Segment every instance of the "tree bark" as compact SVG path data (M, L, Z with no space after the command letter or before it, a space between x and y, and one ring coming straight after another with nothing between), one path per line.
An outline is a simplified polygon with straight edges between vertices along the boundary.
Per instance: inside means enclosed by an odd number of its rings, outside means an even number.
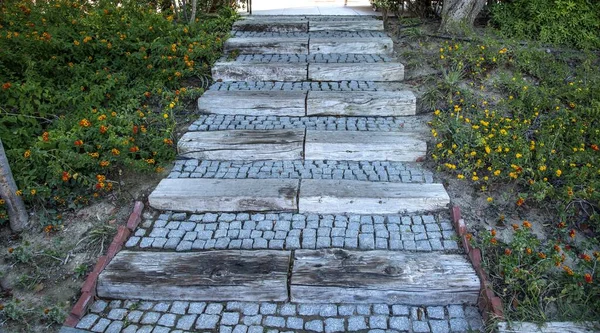
M466 29L471 28L477 16L485 6L486 0L444 0L442 11L442 22L439 30L444 33L456 34L462 32Z
M8 212L11 230L14 232L18 232L22 231L28 227L28 216L22 198L16 194L17 189L2 143L0 138L0 197L5 200L6 205Z
M190 24L196 23L195 22L197 7L197 0L192 0L191 13L191 15L189 23Z

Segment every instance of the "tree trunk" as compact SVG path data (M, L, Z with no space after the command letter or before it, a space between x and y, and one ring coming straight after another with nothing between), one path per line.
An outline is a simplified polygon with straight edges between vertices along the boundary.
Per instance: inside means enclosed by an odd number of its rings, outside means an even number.
M444 33L456 34L472 27L477 16L485 6L486 0L444 0L442 11L442 22L439 30Z
M11 171L1 140L0 141L0 197L5 200L10 222L10 227L13 232L19 232L28 227L28 216L22 198L16 194L17 188L13 177Z
M197 8L197 0L192 0L191 13L191 15L189 23L190 25L195 23L196 14Z

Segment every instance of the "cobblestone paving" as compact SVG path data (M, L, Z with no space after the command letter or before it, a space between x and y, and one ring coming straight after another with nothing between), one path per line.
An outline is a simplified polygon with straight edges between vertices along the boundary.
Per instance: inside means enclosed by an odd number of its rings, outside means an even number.
M338 248L368 250L393 250L426 251L443 250L458 251L457 237L448 217L444 215L329 215L285 213L273 214L223 213L211 214L164 213L155 220L146 220L126 244L126 248L157 249L167 249L181 251L216 249L299 249Z
M433 173L423 169L421 165L414 163L389 162L385 161L377 162L364 161L316 160L266 161L217 161L190 159L190 160L177 160L168 178L212 178L235 179L270 179L274 178L301 179L334 179L414 183L433 183Z
M315 91L387 91L394 90L393 86L384 82L362 81L356 81L323 82L308 82L310 81L300 82L246 81L216 82L209 88L212 90L240 90L263 91L306 91L310 90Z
M423 307L414 307L402 305L372 304L314 304L230 302L224 303L175 301L171 302L123 301L108 301L98 300L91 306L91 312L80 321L77 327L95 332L111 333L170 332L225 332L229 333L324 332L429 332L435 333L477 331L482 329L481 319L475 307L458 305Z
M308 55L300 54L243 54L236 57L234 61L241 62L270 63L370 63L391 62L396 61L391 57L386 55L374 54L312 54ZM219 60L222 61L231 61L231 58L224 57Z
M267 116L223 115L211 115L200 116L187 130L192 131L239 130L253 130L284 129L305 128L309 130L350 131L390 131L413 130L426 130L426 123L431 119L427 116L397 117L335 117L331 116L311 117L289 117Z
M317 38L361 38L359 37L368 38L378 38L389 37L385 32L381 31L327 31L305 32L267 32L245 31L232 31L232 37L247 38L261 37L268 38L290 38L294 37Z

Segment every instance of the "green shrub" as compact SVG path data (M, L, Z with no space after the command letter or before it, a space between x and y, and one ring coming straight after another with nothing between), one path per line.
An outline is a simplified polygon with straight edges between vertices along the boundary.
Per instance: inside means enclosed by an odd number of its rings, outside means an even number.
M516 0L500 2L492 7L492 21L501 31L510 36L520 38L531 38L545 43L558 44L576 47L582 49L600 49L600 2L591 0Z
M175 156L174 113L184 108L184 102L201 94L203 87L187 87L192 80L209 76L211 64L220 57L222 46L236 16L232 10L223 8L218 16L199 16L193 24L177 24L172 11L157 12L146 4L134 1L104 1L93 2L60 0L61 1L12 1L0 2L0 133L21 195L29 202L66 208L87 202L91 194L98 196L112 189L117 175L122 169L161 171L161 166ZM7 218L0 201L0 222Z

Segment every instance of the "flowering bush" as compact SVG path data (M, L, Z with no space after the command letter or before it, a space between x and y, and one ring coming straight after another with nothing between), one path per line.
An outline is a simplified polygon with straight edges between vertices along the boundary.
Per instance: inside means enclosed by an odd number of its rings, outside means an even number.
M597 57L591 54L579 55L566 59L534 49L524 49L491 41L485 45L474 43L445 43L441 45L436 65L460 73L479 94L473 94L457 85L447 90L446 108L436 110L431 126L437 142L432 157L441 163L442 167L462 179L469 179L485 191L490 185L512 183L522 190L514 204L519 207L530 203L551 203L562 221L595 232L600 232L600 219L598 215L600 204L600 122L600 74ZM497 79L491 78L492 72Z
M184 107L185 102L203 93L202 87L188 87L190 81L210 74L211 64L220 57L221 48L235 18L234 11L224 8L218 16L199 16L193 24L177 24L172 11L158 11L141 2L131 1L109 1L85 2L64 0L31 2L10 0L0 3L0 133L21 195L30 203L38 202L66 208L89 200L91 194L98 196L114 188L116 176L122 169L161 171L161 165L174 157L174 114ZM8 218L0 202L0 222Z
M512 240L507 244L499 242L493 229L480 235L479 239L472 238L472 243L483 251L484 261L496 287L495 291L512 311L506 313L509 320L526 320L545 321L550 315L555 320L597 320L600 316L600 284L598 277L600 258L600 251L580 251L575 244L575 235L573 230L568 231L569 236L560 241L541 242L531 231L531 222L525 221L520 225L511 225L514 232ZM558 224L557 228L561 229L565 227Z

